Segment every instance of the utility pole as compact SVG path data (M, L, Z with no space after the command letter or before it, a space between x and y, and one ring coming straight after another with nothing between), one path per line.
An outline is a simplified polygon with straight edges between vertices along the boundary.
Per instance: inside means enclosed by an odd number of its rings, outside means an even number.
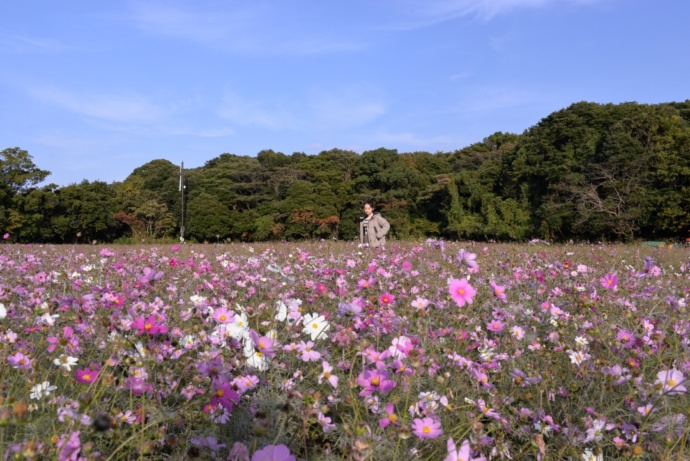
M184 171L183 162L181 162L180 171L180 175L179 188L181 195L180 232L180 242L184 244L185 220L185 189L186 187L184 183Z

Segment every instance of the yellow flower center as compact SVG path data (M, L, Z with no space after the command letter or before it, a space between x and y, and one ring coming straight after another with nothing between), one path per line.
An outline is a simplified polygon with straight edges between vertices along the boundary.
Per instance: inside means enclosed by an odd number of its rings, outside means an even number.
M464 295L464 291L465 293L464 289L460 288L458 290L458 294L463 295Z
M317 329L319 327L318 323L313 323L312 326L312 328Z
M676 383L675 381L671 379L672 380L668 380L667 384L669 385L667 386L673 387L677 384Z
M219 319L222 321L226 321L227 319L226 315L220 315Z
M376 377L371 380L371 385L374 386L378 386L380 382L379 378Z
M258 345L259 348L265 348L266 346L264 341L260 341Z
M90 381L91 379L91 375L89 374L85 374L81 377L86 381Z
M330 378L331 374L331 373L327 371L325 372L324 373L324 377L326 378Z
M153 325L151 323L147 323L144 325L144 329L149 330L151 329Z
M216 394L218 397L222 397L224 395L224 391L220 389L219 388L216 392Z
M429 434L431 432L431 428L428 426L424 426L422 430L425 434Z
M389 415L389 419L392 423L393 422L397 421L398 418L396 414L391 414Z

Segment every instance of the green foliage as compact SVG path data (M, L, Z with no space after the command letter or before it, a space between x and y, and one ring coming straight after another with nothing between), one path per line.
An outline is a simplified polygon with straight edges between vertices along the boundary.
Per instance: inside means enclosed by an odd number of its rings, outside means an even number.
M230 235L232 222L230 213L228 209L216 196L203 192L189 200L187 211L186 235L198 241L216 241L224 239Z
M640 239L684 240L690 227L690 101L652 105L629 103L616 105L581 102L549 115L521 135L498 132L458 151L401 153L384 147L359 154L335 148L312 155L261 150L254 158L225 153L196 168L185 169L185 195L188 237L204 242L228 238L246 241L285 240L320 238L358 239L362 202L372 200L392 224L391 237L404 238L437 237L485 240L523 240L532 238L625 241ZM20 242L72 242L78 239L162 239L176 234L181 223L182 195L179 189L179 166L160 158L136 168L123 182L33 188L50 173L35 167L28 152L12 147L0 155L0 227Z

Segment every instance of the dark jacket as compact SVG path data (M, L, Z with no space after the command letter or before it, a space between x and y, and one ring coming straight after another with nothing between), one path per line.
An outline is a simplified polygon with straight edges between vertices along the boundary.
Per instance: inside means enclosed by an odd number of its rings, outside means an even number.
M378 213L374 213L369 220L363 218L360 222L360 242L364 244L369 244L370 247L380 247L384 245L386 241L385 238L390 228L390 223ZM364 235L365 221L367 224L367 236Z

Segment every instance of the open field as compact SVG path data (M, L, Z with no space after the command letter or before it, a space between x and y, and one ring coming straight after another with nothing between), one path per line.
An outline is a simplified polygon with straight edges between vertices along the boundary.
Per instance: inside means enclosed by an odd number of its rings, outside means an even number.
M686 380L690 372L690 324L686 303L690 293L690 249L613 245L515 245L430 241L394 243L381 253L349 243L325 242L242 245L84 246L0 245L0 446L5 459L227 459L237 460L552 459L689 459L690 407Z

